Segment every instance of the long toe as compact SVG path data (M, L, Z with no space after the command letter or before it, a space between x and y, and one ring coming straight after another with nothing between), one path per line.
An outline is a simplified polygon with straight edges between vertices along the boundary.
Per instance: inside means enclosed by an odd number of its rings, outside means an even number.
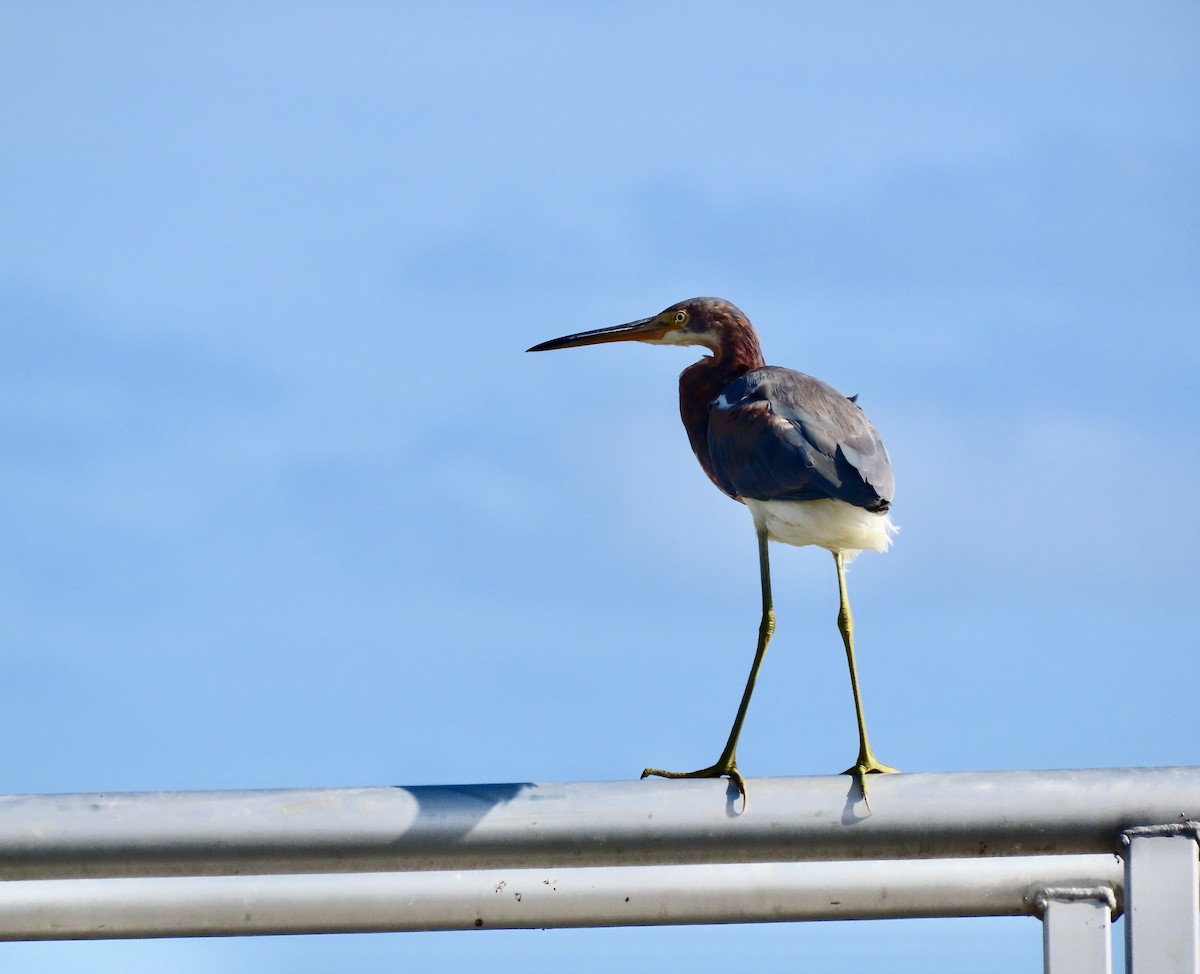
M742 802L743 813L747 805L747 794L745 781L737 766L736 761L731 760L727 762L720 762L705 768L688 772L675 772L652 768L645 768L640 777L644 779L650 776L654 776L674 779L691 778L705 778L728 777L736 787Z
M704 778L728 776L740 781L741 777L735 762L723 763L718 763L699 770L684 772L669 771L653 768L645 768L640 776L642 779L653 776L676 779L687 778Z

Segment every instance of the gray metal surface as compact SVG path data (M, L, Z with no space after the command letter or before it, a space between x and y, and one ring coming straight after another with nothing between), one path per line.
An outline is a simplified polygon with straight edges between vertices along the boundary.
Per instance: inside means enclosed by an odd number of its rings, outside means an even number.
M1154 828L1134 829L1127 833L1126 886L1131 898L1126 920L1126 967L1128 974L1200 974L1200 865L1195 820Z
M825 919L1018 915L1039 913L1034 890L1048 885L1085 882L1106 883L1120 889L1121 863L1112 855L975 859L492 870L453 872L318 874L257 876L39 880L0 883L0 939L58 939L564 927L781 921Z
M1041 890L1036 898L1043 906L1043 949L1045 974L1112 974L1111 921L1116 904L1113 886L1106 884L1092 887L1058 887Z
M0 879L203 875L586 866L1091 854L1117 851L1118 834L1130 827L1200 817L1200 767L889 775L871 781L871 813L848 776L751 779L746 812L727 780L637 781L601 783L476 785L240 792L0 797Z

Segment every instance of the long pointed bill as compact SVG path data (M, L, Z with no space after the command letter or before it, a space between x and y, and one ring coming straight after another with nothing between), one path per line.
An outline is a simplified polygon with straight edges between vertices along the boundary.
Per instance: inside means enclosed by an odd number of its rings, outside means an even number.
M550 340L531 347L527 351L534 352L620 341L653 341L661 338L673 327L656 316L614 326L578 333Z

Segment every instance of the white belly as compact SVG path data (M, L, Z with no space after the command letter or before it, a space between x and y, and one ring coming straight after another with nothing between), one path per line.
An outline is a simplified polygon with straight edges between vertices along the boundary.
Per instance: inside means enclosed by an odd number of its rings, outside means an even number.
M754 500L743 499L755 519L756 525L765 525L770 539L798 546L815 545L831 551L843 551L850 559L861 550L887 551L897 528L886 514L873 513L839 500L827 499L804 501Z

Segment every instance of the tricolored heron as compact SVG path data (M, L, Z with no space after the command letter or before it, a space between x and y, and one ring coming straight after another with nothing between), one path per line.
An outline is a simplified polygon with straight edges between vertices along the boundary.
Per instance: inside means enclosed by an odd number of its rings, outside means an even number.
M736 760L737 744L755 684L775 623L769 572L768 539L799 546L815 545L831 551L836 567L840 604L837 621L847 656L859 735L859 758L845 773L855 776L866 799L866 774L896 772L875 757L868 740L855 664L852 617L846 589L845 566L863 549L886 551L896 529L887 514L894 491L890 461L879 435L856 402L814 377L765 364L757 335L747 317L730 302L715 298L694 298L671 306L656 316L558 338L533 346L532 352L619 341L703 347L713 353L684 370L680 377L680 412L693 450L706 474L720 490L749 508L757 534L762 596L762 615L752 668L725 748L714 764L690 773L647 768L642 774L672 778L729 776L745 801L745 784Z

